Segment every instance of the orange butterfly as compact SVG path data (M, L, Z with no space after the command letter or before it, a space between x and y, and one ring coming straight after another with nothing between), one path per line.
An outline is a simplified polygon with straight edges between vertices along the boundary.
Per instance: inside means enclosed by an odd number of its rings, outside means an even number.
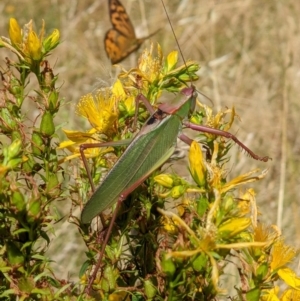
M109 0L109 10L110 18L113 28L109 29L106 34L104 41L105 48L107 55L110 59L113 64L117 64L139 48L144 41L156 33L157 31L146 37L138 39L135 34L134 28L125 9L121 3L117 0Z

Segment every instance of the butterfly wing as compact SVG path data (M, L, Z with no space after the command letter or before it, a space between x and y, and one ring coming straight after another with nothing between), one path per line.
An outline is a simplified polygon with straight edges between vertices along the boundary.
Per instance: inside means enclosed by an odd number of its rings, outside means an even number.
M109 0L109 12L110 18L113 28L114 29L118 32L125 37L129 39L136 39L134 28L125 9L121 3L117 0Z
M105 48L106 52L112 63L112 64L116 64L123 60L124 59L130 54L139 48L142 43L143 43L144 39L129 39L121 34L119 32L112 28L106 33L105 40Z
M141 45L148 37L137 39L135 33L134 28L125 9L121 3L117 0L109 0L109 10L110 18L113 28L107 31L104 41L105 47L106 52L112 63L112 64L116 64L123 60L130 54L138 49Z

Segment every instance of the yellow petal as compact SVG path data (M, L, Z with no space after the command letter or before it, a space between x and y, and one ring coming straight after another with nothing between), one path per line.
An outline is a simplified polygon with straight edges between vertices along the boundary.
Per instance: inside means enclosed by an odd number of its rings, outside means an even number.
M287 289L283 294L281 298L281 301L287 301L296 300L300 300L300 292L299 290L291 289Z
M91 131L87 132L76 131L72 131L64 129L63 130L63 131L69 139L73 142L80 144L84 143L88 139L92 137L95 132L95 131L93 128Z
M284 282L290 286L295 289L300 290L300 278L298 277L297 276L294 271L289 268L285 267L286 268L279 269L277 273L278 273L279 277L283 280L284 280Z
M59 43L60 37L60 33L58 29L54 29L54 30L43 42L44 47L46 52L47 52L55 48Z
M278 288L277 286L269 290L263 290L263 296L261 296L261 301L280 301L280 300L277 296L279 292L279 286Z
M112 92L115 96L120 97L126 97L126 93L125 92L122 84L120 80L118 79L117 79L112 88Z
M41 49L41 43L37 35L34 31L30 31L28 35L27 42L26 41L28 51L31 59L38 61L40 60L42 56Z
M221 191L222 194L230 190L239 185L240 185L257 181L263 178L264 178L268 171L269 170L266 170L262 171L259 175L255 176L252 176L253 174L258 172L259 170L260 169L256 169L244 174L239 176L226 183L222 188Z
M21 29L16 19L12 18L11 18L9 22L9 34L12 45L20 47L20 46L22 43L22 36Z
M129 301L131 300L130 296L131 295L127 292L121 291L123 292L116 292L109 295L108 300L111 301Z
M201 187L205 186L206 184L206 168L204 164L203 157L201 149L199 145L196 141L193 141L190 147L189 158L190 168L190 172L195 182Z
M176 65L178 60L178 52L176 51L172 51L167 57L166 64L166 68L165 72L168 72L175 68Z
M223 238L230 238L235 236L241 232L246 230L251 224L251 219L249 218L233 218L221 224L218 228L218 234Z

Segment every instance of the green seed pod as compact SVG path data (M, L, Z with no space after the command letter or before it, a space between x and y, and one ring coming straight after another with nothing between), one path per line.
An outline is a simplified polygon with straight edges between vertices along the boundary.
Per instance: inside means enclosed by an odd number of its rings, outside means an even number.
M192 263L193 269L198 272L199 272L205 268L207 263L207 255L206 257L205 253L201 253L201 254L196 257L196 258Z
M144 283L144 287L146 296L148 299L149 300L153 299L156 295L157 294L157 290L156 288L151 281L152 280L146 280Z
M35 172L39 170L40 166L40 165L36 163L32 155L27 154L26 156L27 160L24 162L23 160L22 169L24 172L29 173Z
M3 132L10 132L16 128L17 128L17 123L14 118L11 114L9 110L6 108L2 108L0 111L0 116L3 120L3 122L1 122L1 128Z
M49 104L49 109L52 114L57 112L59 106L58 105L59 101L58 103L59 93L55 90L51 92L48 98Z
M268 272L269 268L267 263L264 263L260 265L256 271L256 275L260 282L261 281L266 277L266 276Z
M44 151L45 145L44 141L40 132L38 131L34 131L32 134L31 144L32 146L32 153L37 156L41 156Z
M33 223L37 220L40 215L41 207L40 201L38 200L34 200L30 202L28 210L28 215L27 220L29 223Z
M12 265L19 265L23 263L24 261L24 257L22 253L19 249L15 244L14 242L8 241L6 244L6 249L9 263Z
M173 258L166 258L166 254L164 254L161 262L161 266L162 270L167 276L171 278L175 272L176 271L176 267L172 259Z
M10 86L9 91L15 96L19 96L22 92L22 90L19 80L17 79L13 76L12 75L10 82Z
M25 202L23 194L18 190L17 190L13 192L11 196L11 204L16 207L16 208L18 211L22 211L24 210L26 205Z
M42 118L40 126L40 131L42 135L49 136L53 135L55 131L55 126L53 120L54 117L53 116L49 111L45 111L42 117Z
M18 131L13 131L11 135L11 137L12 141L17 140L17 139L22 140L22 137L20 132Z
M246 300L253 301L258 301L260 300L261 290L259 288L255 288L251 290L246 293Z
M55 196L58 192L57 188L59 184L59 182L57 174L51 173L50 172L47 178L47 189L46 187L47 193L48 193L53 196Z
M108 293L109 292L115 290L116 286L116 280L117 278L113 269L112 266L106 266L104 270L102 279L101 280L101 287L103 290L103 291Z
M7 151L7 159L10 160L18 157L20 154L22 150L22 141L20 139L16 139L8 146Z
M18 159L13 159L8 162L6 166L7 168L11 169L15 169L15 168L19 167L22 162L22 158L16 158Z

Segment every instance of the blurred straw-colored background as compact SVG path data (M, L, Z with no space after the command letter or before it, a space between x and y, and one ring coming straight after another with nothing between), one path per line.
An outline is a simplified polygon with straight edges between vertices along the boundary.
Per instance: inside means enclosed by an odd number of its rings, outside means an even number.
M257 167L263 169L268 168L269 172L264 180L250 185L256 190L261 220L269 224L279 224L287 242L298 248L300 247L300 147L300 1L290 0L227 0L220 1L188 0L164 0L174 28L185 58L199 61L202 67L196 87L212 99L215 110L234 107L242 120L235 123L230 131L260 156L270 156L273 160L267 163L257 162L246 156L237 146L233 146L231 164L228 168L229 178ZM56 0L1 0L0 5L0 35L8 36L8 22L10 17L15 17L22 26L30 20L34 20L36 30L40 28L42 19L46 22L47 34L55 28L60 29L62 42L50 58L50 63L59 78L58 85L61 85L61 97L65 98L66 102L56 119L57 123L66 123L65 128L86 130L74 111L79 97L100 87L112 85L118 69L111 65L105 54L103 40L105 33L111 26L109 19L107 0L72 0L68 1ZM150 40L160 43L165 54L177 48L176 44L160 0L122 0L133 23L138 37L146 36L161 27L161 30ZM66 222L59 225L56 236L62 238L60 243L50 246L50 252L57 254L57 267L62 266L62 273L72 270L77 276L79 267L77 261L79 256L82 263L85 259L74 228ZM134 53L121 64L128 69L136 65L138 53ZM4 59L8 54L1 49L0 54L1 66L4 66ZM146 41L141 48L149 47L150 42ZM71 204L59 204L66 207L66 213ZM209 101L201 98L206 104L211 105Z

